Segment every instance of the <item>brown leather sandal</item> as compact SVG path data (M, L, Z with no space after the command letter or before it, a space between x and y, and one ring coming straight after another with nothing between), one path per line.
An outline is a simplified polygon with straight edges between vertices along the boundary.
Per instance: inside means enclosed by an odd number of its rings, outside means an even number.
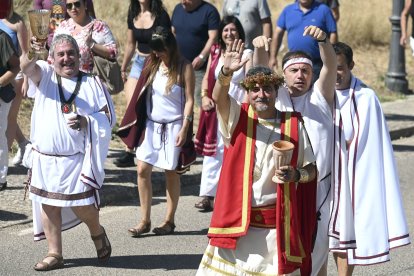
M111 255L112 249L110 242L105 231L104 227L102 227L103 233L100 234L96 236L91 236L91 237L93 241L101 241L102 245L102 247L101 248L96 250L98 259L100 262L104 262L108 261Z
M161 225L155 228L151 231L157 235L168 235L174 233L174 230L176 227L174 223L167 221L166 221Z
M33 268L37 271L48 271L63 268L64 266L64 260L62 256L56 253L48 253L46 257L44 258L43 261L37 263ZM57 261L54 263L48 263L44 261L47 257L50 257L55 259Z
M194 207L202 210L208 212L213 210L214 201L214 197L204 196L201 201L195 204Z
M142 221L136 226L138 227L135 227L128 229L128 231L131 235L133 237L140 237L142 234L150 232L151 228L151 222L146 222Z

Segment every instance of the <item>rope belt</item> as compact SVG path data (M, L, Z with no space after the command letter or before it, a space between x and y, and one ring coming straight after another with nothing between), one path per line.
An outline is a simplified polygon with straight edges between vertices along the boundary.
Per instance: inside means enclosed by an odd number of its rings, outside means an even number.
M38 150L34 148L31 148L35 151L43 155L57 157L67 157L76 155L80 153L80 152L74 154L64 155L51 154L43 153Z
M165 158L167 158L167 154L165 150L166 140L167 140L166 135L167 125L174 122L181 120L183 119L181 118L172 121L166 122L159 122L148 118L148 120L158 124L160 125L157 129L157 134L160 134L161 146L163 143L164 147L164 150Z
M270 228L275 229L276 227L276 206L274 205L269 205L271 206L253 207L251 208L250 219L250 226L256 227L259 228Z
M33 186L30 186L30 192L37 195L51 199L64 200L78 200L88 198L94 196L94 190L89 190L81 193L75 194L70 194L70 195L58 193L50 192L37 188Z

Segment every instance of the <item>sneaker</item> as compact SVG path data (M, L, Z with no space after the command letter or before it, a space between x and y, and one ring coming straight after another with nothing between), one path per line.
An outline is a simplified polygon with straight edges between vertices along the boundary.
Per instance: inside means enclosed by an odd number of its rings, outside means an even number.
M25 145L21 146L23 147L19 146L18 149L18 150L15 155L13 159L12 160L12 164L15 166L17 166L22 164L22 160L25 152Z
M114 164L118 167L133 167L135 166L134 157L135 159L135 154L130 152L124 152L119 158L115 159Z
M7 186L7 182L3 183L0 183L0 191L4 190L4 188L5 190Z

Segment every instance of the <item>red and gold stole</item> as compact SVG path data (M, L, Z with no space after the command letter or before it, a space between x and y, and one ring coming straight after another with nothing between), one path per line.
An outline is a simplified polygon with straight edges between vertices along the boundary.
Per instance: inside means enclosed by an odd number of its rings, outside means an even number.
M253 169L254 165L255 143L257 116L249 104L242 104L239 120L235 129L229 146L225 151L220 177L215 200L215 205L208 234L210 240L210 244L218 247L235 249L237 237L244 236L249 226L250 216Z
M277 233L278 259L278 274L288 274L299 268L301 269L301 275L310 275L312 266L311 261L312 244L316 223L316 178L312 181L307 183L285 183L277 185L276 225ZM291 113L287 112L282 114L281 129L281 140L286 140L292 142L295 146L291 162L292 166L296 167L297 165L299 142L299 121L302 120L300 113Z

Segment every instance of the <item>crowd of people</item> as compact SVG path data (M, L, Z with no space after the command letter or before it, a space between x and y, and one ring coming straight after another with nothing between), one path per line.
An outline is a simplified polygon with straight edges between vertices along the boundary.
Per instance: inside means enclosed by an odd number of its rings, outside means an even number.
M181 0L169 16L161 0L129 0L125 48L120 70L126 101L126 111L116 132L125 144L125 151L113 163L119 167L136 167L140 210L138 223L126 231L134 238L152 232L157 235L172 235L176 228L175 216L180 196L180 172L189 151L204 157L198 201L193 207L212 214L208 235L209 241L196 275L326 275L329 252L333 253L338 275L352 275L354 266L381 263L390 259L389 250L410 243L393 152L383 113L375 92L351 73L355 65L352 48L338 39L337 21L340 17L338 1L298 0L286 6L273 23L267 0L224 0L221 13L209 2L201 0ZM27 187L32 204L34 240L47 239L47 255L33 267L38 271L46 271L64 267L61 232L84 222L87 226L100 262L107 262L112 254L112 245L99 219L99 191L104 184L104 165L116 120L112 98L103 77L96 75L96 56L115 63L118 55L118 44L108 24L97 18L92 0L33 1L33 9L47 9L51 11L48 40L43 42L36 36L31 37L22 17L13 10L13 0L4 0L2 4L0 26L0 191L7 188L8 154L15 139L18 149L12 165L24 165L30 171ZM166 182L166 214L163 222L151 229L152 184L151 177L154 166L164 170ZM33 99L30 135L27 139L16 121L22 99L26 96ZM279 165L273 144L278 139L294 145L291 158ZM412 1L406 0L401 22L402 30L400 45L408 45L407 20ZM284 32L287 32L287 52L279 58ZM193 136L194 109L200 112L198 127ZM38 49L48 49L48 56L43 61Z

